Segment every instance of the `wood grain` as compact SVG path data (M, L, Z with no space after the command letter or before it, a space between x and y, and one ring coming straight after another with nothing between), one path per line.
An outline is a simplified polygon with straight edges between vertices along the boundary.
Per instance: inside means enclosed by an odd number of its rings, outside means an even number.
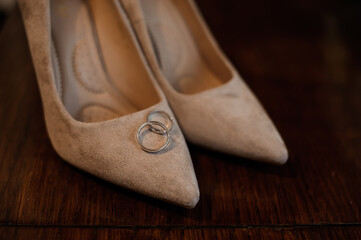
M166 233L176 237L192 236L196 238L245 237L252 239L335 239L360 239L361 207L361 47L361 33L351 25L361 17L356 10L361 8L361 4L354 1L347 1L342 4L336 1L326 7L321 2L293 1L280 1L276 4L263 0L245 2L233 0L226 1L198 0L199 5L222 47L264 105L283 136L290 152L289 162L283 166L273 166L210 151L193 145L189 145L200 187L201 199L195 209L187 210L146 197L110 184L81 171L65 163L53 150L46 132L40 99L23 25L18 10L14 12L3 28L0 38L0 240L9 235L16 239L26 236L43 239L58 239L62 236L94 236L100 239L115 236L162 236ZM125 231L106 227L120 228L129 227ZM151 229L157 225L163 229ZM299 225L308 227L297 229Z
M71 239L97 239L101 240L116 239L193 239L237 239L260 240L277 239L294 240L301 239L306 240L310 239L314 240L337 239L361 239L361 228L349 227L337 227L331 229L327 227L319 228L299 228L277 229L256 229L219 228L213 229L206 228L204 229L169 229L157 228L153 229L135 228L122 229L104 228L75 228L71 227L65 228L44 228L22 227L5 227L0 229L0 238L17 240L26 239L36 239L45 240L52 239L56 240Z

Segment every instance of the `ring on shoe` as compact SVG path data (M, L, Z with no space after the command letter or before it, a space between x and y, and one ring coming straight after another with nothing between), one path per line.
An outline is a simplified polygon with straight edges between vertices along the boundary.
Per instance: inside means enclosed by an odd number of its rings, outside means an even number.
M147 122L151 122L150 117L152 115L156 113L158 113L164 116L169 119L169 127L167 123L166 128L167 128L169 132L173 129L174 124L173 119L167 112L160 110L154 110L148 114L147 118ZM160 134L166 134L166 130L157 128L152 126L153 125L149 125L150 130L155 133Z
M151 153L155 153L160 151L167 147L170 141L169 131L167 127L164 124L157 121L147 121L139 127L137 134L137 140L142 149L147 152ZM154 149L145 147L141 141L140 138L141 132L144 127L145 127L148 126L151 131L159 135L163 135L165 134L167 135L167 139L164 145L163 145L159 148ZM156 128L153 128L159 130L160 133L151 130L153 125L156 125L162 128L164 130L160 130Z

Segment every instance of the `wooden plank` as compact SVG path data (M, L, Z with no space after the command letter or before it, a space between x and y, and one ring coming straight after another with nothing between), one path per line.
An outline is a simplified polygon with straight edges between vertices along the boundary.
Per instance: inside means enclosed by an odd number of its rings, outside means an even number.
M315 240L333 239L337 240L346 239L361 239L361 228L350 227L300 228L278 229L252 229L224 228L210 229L206 228L202 229L180 229L158 228L154 229L134 228L121 229L107 228L71 228L35 227L0 227L0 239L40 239L51 239L55 240L70 239L99 239L103 240L114 239L216 239L244 239L253 240L282 239L291 240L302 239L306 240L310 239Z
M283 16L281 12L270 13L261 9L262 21L242 23L251 13L242 18L236 9L243 9L238 1L232 1L228 4L217 1L209 1L201 0L200 4L218 39L237 67L243 74L252 88L262 101L284 137L290 152L289 163L282 167L272 166L214 152L190 145L190 149L201 191L201 200L194 210L185 210L129 191L102 181L67 164L55 153L47 136L35 76L18 10L11 16L0 37L0 202L0 224L51 224L93 226L132 226L136 225L151 226L161 225L182 226L271 225L290 224L358 223L361 219L361 147L361 102L359 58L359 46L350 44L333 34L340 27L331 20L326 20L316 15L322 12L308 12L315 23L310 30L299 23L306 19L299 11L290 7L294 14ZM295 21L281 24L279 20L271 20L277 13L281 19L289 17ZM218 22L211 17L214 12L222 20ZM232 23L235 19L242 24L238 27ZM339 64L340 57L348 64ZM267 6L266 1L257 0ZM216 11L219 4L221 12Z

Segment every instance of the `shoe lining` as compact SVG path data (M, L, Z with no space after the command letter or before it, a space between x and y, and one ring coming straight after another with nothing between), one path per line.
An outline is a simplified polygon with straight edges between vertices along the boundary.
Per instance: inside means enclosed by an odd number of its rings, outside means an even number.
M52 57L56 87L66 109L76 120L87 122L96 122L110 120L134 112L141 110L155 104L160 101L159 97L152 84L149 74L140 56L139 50L136 46L127 26L118 11L118 6L114 0L51 0Z
M154 46L158 55L158 60L162 70L166 78L177 91L187 94L192 94L196 93L219 86L229 79L224 79L217 74L216 70L208 65L201 53L200 48L190 29L181 12L172 0L140 0L142 8Z

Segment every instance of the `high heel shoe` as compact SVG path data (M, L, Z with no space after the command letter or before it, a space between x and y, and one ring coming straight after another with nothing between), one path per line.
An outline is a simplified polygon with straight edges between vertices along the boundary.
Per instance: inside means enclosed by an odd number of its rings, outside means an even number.
M136 32L149 62L178 119L185 137L192 142L216 150L248 158L276 164L284 164L288 158L288 153L281 136L257 99L219 48L192 0L121 0Z
M106 180L124 187L159 199L190 208L195 206L199 198L199 190L191 159L184 138L163 94L147 66L128 21L118 1L108 0L50 0L20 0L19 3L23 17L42 99L48 133L53 146L59 155L69 163L81 169ZM167 122L151 121L160 116L147 116L155 110L159 113L165 113L173 125L172 130Z

